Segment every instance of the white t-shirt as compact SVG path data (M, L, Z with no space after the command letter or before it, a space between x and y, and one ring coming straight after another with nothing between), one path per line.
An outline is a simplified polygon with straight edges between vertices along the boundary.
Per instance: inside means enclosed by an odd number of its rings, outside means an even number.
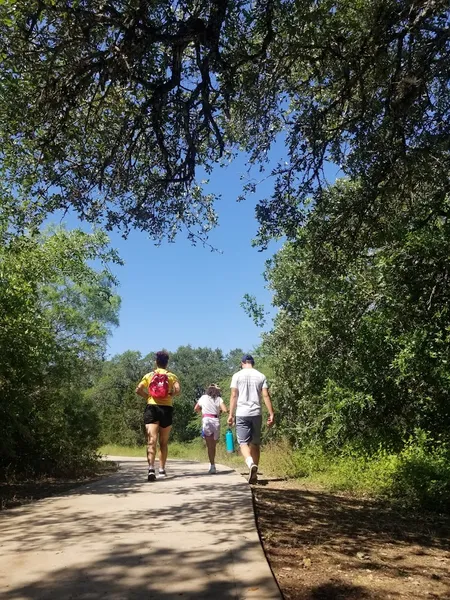
M220 406L222 402L222 398L220 397L213 398L206 394L202 395L198 401L198 405L202 408L202 415L207 414L211 414L219 416L220 412Z
M266 376L254 368L244 368L233 375L230 387L238 389L238 394L236 416L256 416L262 414L261 403L262 388L268 388Z

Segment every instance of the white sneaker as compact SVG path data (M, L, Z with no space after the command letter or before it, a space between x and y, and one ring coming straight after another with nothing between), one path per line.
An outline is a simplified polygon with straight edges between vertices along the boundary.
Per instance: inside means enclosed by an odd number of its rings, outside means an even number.
M159 472L159 477L162 478L166 477L166 473L165 469L161 469L160 467Z
M257 465L253 463L250 468L248 479L248 482L249 484L253 484L257 483L257 477L258 467Z
M215 474L217 473L215 465L211 465L209 470L208 473L209 474Z

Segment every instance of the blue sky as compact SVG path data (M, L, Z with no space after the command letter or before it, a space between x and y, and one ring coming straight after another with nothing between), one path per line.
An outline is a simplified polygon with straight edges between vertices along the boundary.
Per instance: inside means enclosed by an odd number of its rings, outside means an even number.
M261 184L257 194L242 202L235 202L243 187L239 176L245 172L244 160L242 156L226 168L217 168L210 177L209 189L223 196L216 206L220 223L209 235L210 244L222 252L214 252L200 245L194 246L181 234L174 243L164 243L157 247L144 233L133 231L125 241L118 232L110 234L111 245L117 249L125 265L113 269L120 282L118 292L122 299L119 328L114 329L108 344L109 357L127 350L139 350L143 354L162 348L176 350L180 345L204 346L221 349L225 352L238 347L250 352L258 343L262 329L256 327L240 305L246 293L253 295L274 315L271 305L271 293L266 289L263 274L265 262L281 244L273 243L266 252L260 252L251 246L251 240L256 236L257 226L254 211L257 199L270 190L271 181ZM152 275L157 273L160 287L166 291L163 295L152 294ZM67 219L67 226L74 226L73 219ZM270 328L270 317L264 329Z

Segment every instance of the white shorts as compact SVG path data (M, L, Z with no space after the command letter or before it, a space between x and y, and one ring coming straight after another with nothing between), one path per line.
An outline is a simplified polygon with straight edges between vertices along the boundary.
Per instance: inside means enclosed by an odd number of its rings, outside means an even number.
M214 440L218 441L220 430L220 423L219 418L207 417L202 417L202 427L204 435L208 437L210 436L214 436Z

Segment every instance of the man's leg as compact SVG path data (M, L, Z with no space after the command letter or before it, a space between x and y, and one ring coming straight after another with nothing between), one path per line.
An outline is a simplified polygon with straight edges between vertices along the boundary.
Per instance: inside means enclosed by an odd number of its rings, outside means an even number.
M252 484L257 483L257 478L259 455L259 446L255 446L254 444L241 443L240 448L245 460L247 466L249 470L248 482Z
M160 459L160 467L159 465L160 470L165 470L166 463L168 454L168 442L170 433L172 426L168 426L166 427L159 427L159 437Z
M249 451L254 463L259 466L260 454L260 446L252 442L250 445Z
M247 462L247 458L248 458L252 457L251 453L250 444L246 443L240 443L240 449L245 461Z
M240 443L240 449L243 456L247 465L250 468L252 464L259 465L259 456L260 454L259 447L252 443Z
M249 464L250 471L248 479L249 483L257 483L257 475L260 456L261 429L262 425L262 419L261 415L257 416L251 417L251 427L252 433L249 450L251 457L252 464Z
M240 448L242 454L246 463L248 464L251 458L250 445L252 438L252 425L250 417L236 417L236 432L237 438Z
M257 477L258 465L254 460L252 455L251 444L253 440L254 418L252 417L236 417L236 432L241 451L249 470L248 483L256 483Z

